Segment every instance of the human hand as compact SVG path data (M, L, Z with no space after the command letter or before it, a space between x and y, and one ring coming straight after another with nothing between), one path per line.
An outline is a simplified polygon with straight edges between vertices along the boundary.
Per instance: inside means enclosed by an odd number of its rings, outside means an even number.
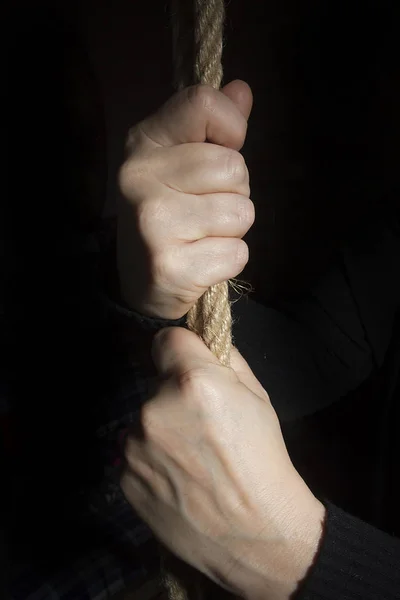
M161 541L176 555L234 594L251 599L287 600L305 575L317 551L325 508L313 495L293 466L286 449L278 419L267 394L237 350L233 350L231 368L223 367L195 334L183 328L167 328L158 334L153 345L153 357L161 378L160 388L142 410L142 437L132 434L127 438L125 448L126 466L121 481L121 487L128 501Z
M122 297L131 308L149 316L176 319L184 316L197 300L210 286L237 276L248 262L248 245L241 239L254 222L254 206L250 199L249 176L245 161L239 151L244 144L252 101L251 89L243 81L235 80L219 91L204 85L192 86L177 93L154 114L131 129L127 143L128 156L119 173L119 187L122 195L118 209L117 261Z

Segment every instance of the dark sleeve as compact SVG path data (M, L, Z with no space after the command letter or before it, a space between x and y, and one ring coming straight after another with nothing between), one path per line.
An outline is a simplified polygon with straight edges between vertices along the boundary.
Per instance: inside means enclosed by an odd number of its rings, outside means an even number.
M272 306L266 306L247 297L241 299L233 305L235 343L268 393L280 419L285 421L311 414L326 407L356 388L382 365L390 342L396 313L400 305L400 237L397 231L384 229L366 231L340 252L331 266L308 293Z
M301 600L400 600L400 540L377 529L346 513L331 503L326 502L327 514L324 535L318 557L296 599Z

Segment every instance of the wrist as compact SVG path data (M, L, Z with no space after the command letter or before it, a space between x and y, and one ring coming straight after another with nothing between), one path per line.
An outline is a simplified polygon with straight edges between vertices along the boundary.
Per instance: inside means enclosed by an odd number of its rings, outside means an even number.
M270 537L262 532L259 537L249 544L230 573L230 582L234 588L238 590L240 596L248 600L290 600L299 589L309 573L316 560L322 538L326 511L325 507L311 492L302 479L298 476L301 481L299 489L293 492L293 501L288 502L279 519L280 523L275 527L278 533Z
M323 504L309 492L310 496L305 502L307 508L299 513L299 516L288 530L286 537L286 550L283 554L282 569L283 581L287 586L282 586L282 591L274 596L272 600L289 600L300 588L308 576L318 556L323 534L324 525L326 514L326 510Z

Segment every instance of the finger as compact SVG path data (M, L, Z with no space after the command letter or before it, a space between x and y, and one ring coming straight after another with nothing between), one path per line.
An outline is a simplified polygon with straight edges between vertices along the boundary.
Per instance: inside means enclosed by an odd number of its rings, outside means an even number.
M192 143L166 148L159 148L153 153L150 162L146 153L139 159L125 161L119 172L119 187L124 196L137 204L150 197L155 198L168 193L168 188L174 191L190 194L232 193L250 197L249 173L245 160L239 152L212 144L196 143Z
M267 392L255 376L244 357L240 353L237 348L232 348L231 357L231 367L235 372L240 382L244 384L247 388L260 397L270 403L270 400Z
M169 258L171 267L166 272L173 271L177 287L186 290L191 289L202 294L208 287L235 277L240 274L248 262L249 254L248 246L243 240L235 238L214 238L210 237L198 240L192 243L187 243L173 249Z
M251 102L242 98L252 94L247 84L238 80L233 89L229 88L225 93L210 86L202 85L191 86L174 94L159 110L132 129L128 141L128 146L134 144L142 134L151 145L170 146L191 142L203 142L208 141L212 143L238 150L244 145L247 129L247 119L240 110ZM234 96L235 102L228 96Z
M254 223L255 215L254 203L247 197L236 194L216 194L192 195L182 198L180 194L172 193L165 195L162 212L157 201L139 207L141 222L145 219L147 224L146 231L146 240L153 248L164 247L165 242L193 242L206 237L223 237L242 238Z
M237 194L208 194L199 196L192 196L187 204L184 219L185 227L180 227L180 232L179 239L187 241L193 241L208 237L223 237L242 238L248 231L253 224L255 219L255 210L253 202L247 197Z
M204 343L195 333L180 327L167 327L158 332L154 338L152 346L152 355L154 363L160 375L167 376L173 375L178 376L186 374L195 369L200 369L217 367L221 368L221 364Z
M214 144L193 143L176 146L166 149L160 149L154 159L153 173L159 182L177 191L193 194L202 194L218 192L231 192L250 196L249 181L249 172L243 156L237 151L220 147Z

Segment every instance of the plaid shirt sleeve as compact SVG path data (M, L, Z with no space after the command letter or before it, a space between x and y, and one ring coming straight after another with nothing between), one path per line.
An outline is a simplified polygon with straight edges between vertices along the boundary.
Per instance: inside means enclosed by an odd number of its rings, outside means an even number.
M116 596L121 599L124 590L129 590L129 596L138 600L153 600L161 597L162 591L159 576L159 553L157 543L148 527L134 512L124 498L119 485L120 463L119 438L122 432L139 418L141 405L148 399L154 378L154 374L149 367L136 360L129 346L140 346L141 335L147 336L165 325L183 325L183 321L171 322L148 319L130 311L104 296L105 313L118 337L119 350L124 347L121 356L129 357L119 365L118 388L108 402L107 420L96 430L104 466L103 480L96 489L85 490L85 512L81 516L83 521L92 523L97 530L102 532L105 542L84 556L80 556L78 540L76 559L73 563L56 569L44 580L31 565L14 565L9 588L9 600L101 600ZM136 336L136 342L132 345L132 339Z

